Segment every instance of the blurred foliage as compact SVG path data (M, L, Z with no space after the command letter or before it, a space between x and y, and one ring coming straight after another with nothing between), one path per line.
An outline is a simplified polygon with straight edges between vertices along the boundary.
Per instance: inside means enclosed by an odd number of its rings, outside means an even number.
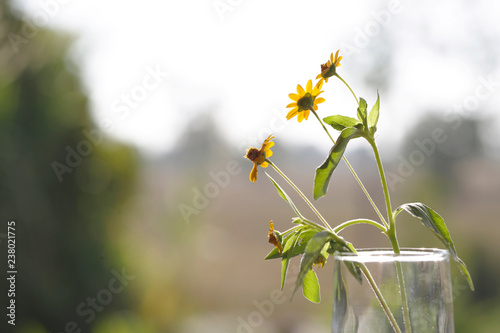
M475 291L471 292L462 276L452 267L452 282L455 312L455 333L473 332L492 333L498 331L498 316L500 312L500 259L497 255L498 251L497 239L494 235L498 234L498 227L495 221L500 212L497 204L497 200L500 189L493 170L498 170L498 163L488 157L479 133L488 125L479 119L455 117L453 123L437 117L432 113L416 124L403 141L401 152L398 162L400 167L406 161L414 167L414 172L406 178L405 184L397 185L401 188L398 199L403 197L430 203L442 212L457 247L459 255L463 255L475 284ZM406 241L412 246L429 236L426 230L405 223ZM412 163L411 156L417 157L416 151L420 151L424 157L421 163ZM440 246L431 242L425 246ZM414 157L413 162L420 160Z
M127 147L108 141L90 120L87 99L83 93L78 74L78 67L66 57L71 38L40 28L30 34L26 34L26 23L13 16L6 2L0 2L1 23L0 36L0 210L2 233L7 231L7 221L16 221L16 264L18 271L16 283L16 326L18 332L62 332L69 321L76 321L83 332L90 332L90 326L75 311L78 305L105 288L113 277L112 270L121 272L123 265L117 257L109 257L112 235L107 228L134 187L137 165L136 154ZM116 294L105 310L118 309L128 304L125 294ZM6 280L0 279L1 290L8 290ZM2 305L6 304L6 294L2 292ZM4 249L5 237L1 241Z

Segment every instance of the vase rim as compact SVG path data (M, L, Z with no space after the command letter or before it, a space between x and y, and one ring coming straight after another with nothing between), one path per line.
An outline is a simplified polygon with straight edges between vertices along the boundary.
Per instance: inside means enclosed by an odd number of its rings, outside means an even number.
M357 253L347 252L337 252L333 255L335 259L345 261L379 262L382 261L432 261L449 260L449 251L445 249L431 248L401 248L401 254L395 254L392 248L363 248L361 249L357 249Z

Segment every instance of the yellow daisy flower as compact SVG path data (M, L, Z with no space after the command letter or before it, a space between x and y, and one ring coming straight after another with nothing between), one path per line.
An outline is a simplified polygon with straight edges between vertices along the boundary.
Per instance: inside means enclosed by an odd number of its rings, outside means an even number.
M247 158L254 163L252 170L249 177L252 182L256 181L258 173L257 166L265 167L264 168L268 166L268 162L265 161L265 159L270 157L274 153L270 149L275 143L271 141L275 136L271 135L263 142L261 149L259 149L252 147L249 148L245 156Z
M315 78L318 79L322 79L319 81L323 81L328 82L328 78L336 74L336 67L338 67L341 65L340 62L342 58L342 56L338 57L339 51L338 49L335 55L335 58L333 58L333 52L331 55L330 60L327 61L327 63L321 65L321 73Z
M276 235L276 232L275 232L272 220L270 222L269 231L268 235L269 243L274 244L275 246L278 250L281 255L283 250L281 243Z
M298 121L300 122L305 119L307 120L311 109L316 111L318 108L317 104L322 103L326 100L325 99L316 97L322 93L321 88L323 83L321 79L316 85L313 89L312 85L312 81L310 79L306 86L305 92L301 85L297 85L297 94L289 94L289 96L294 102L287 105L287 108L292 108L287 115L287 121L298 115Z

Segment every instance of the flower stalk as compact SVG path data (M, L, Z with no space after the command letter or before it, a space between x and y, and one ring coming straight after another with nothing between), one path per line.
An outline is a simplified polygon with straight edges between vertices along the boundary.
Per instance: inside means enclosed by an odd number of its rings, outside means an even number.
M367 139L373 149L382 185L386 206L389 223L389 229L385 232L390 240L394 253L398 255L400 254L400 246L397 238L395 221L392 209L390 195L383 165L380 156L378 148L375 141L372 137L368 137ZM409 311L409 308L405 284L404 275L400 261L396 261L397 274L400 290L405 328L407 333L412 333Z

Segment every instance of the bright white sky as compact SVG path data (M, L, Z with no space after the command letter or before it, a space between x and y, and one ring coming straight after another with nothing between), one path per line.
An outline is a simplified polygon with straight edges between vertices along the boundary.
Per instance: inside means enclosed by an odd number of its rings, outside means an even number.
M289 93L294 92L297 83L304 85L319 73L320 65L328 59L330 53L340 48L344 57L339 71L359 95L367 99L370 108L376 97L375 87L366 86L363 76L383 61L373 54L388 53L391 61L384 66L390 69L389 89L380 91L381 99L380 139L395 142L419 116L421 110L436 109L450 112L455 104L464 102L468 97L473 98L481 77L492 75L493 81L500 81L500 70L495 62L500 55L498 14L500 10L500 2L488 1L379 1L361 0L357 1L225 0L158 1L88 0L17 0L29 21L45 19L38 24L72 32L79 38L72 52L81 66L96 123L101 125L106 118L113 127L110 134L117 138L135 144L146 152L162 152L173 148L185 126L203 112L213 112L221 133L237 147L248 144L260 145L262 136L254 138L262 128L274 126L275 134L284 140L329 146L314 119L298 124L296 120L287 123L286 130L282 130L282 120L276 122L278 113L284 118ZM327 102L320 106L319 115L324 116L338 113L355 115L354 99L340 82L334 80L325 85ZM498 118L493 107L498 104L500 94L496 90L480 100L479 109L482 117L494 116L498 126ZM158 78L159 84L148 78L148 71L155 70L169 74ZM127 106L124 95L134 95ZM402 124L401 129L388 131L397 124Z

